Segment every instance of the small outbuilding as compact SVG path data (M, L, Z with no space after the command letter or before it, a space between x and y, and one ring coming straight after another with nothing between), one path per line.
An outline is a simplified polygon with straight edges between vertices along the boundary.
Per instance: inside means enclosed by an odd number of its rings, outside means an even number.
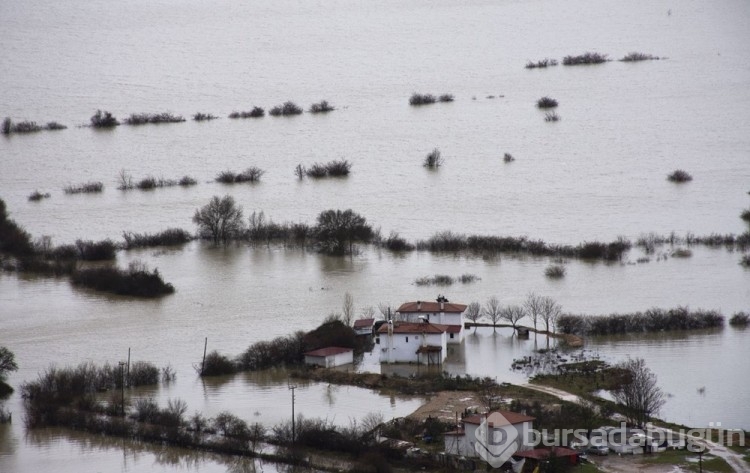
M353 325L353 329L356 335L372 335L374 330L375 320L374 318L365 318L356 320Z
M326 347L304 353L305 364L322 366L327 368L339 366L353 363L353 348L333 347Z

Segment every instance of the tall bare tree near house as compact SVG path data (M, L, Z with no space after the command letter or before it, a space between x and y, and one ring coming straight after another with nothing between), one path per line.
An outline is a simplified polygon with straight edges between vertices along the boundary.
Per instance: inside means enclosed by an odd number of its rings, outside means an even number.
M481 305L477 302L471 302L467 307L465 311L465 318L475 324L481 316ZM474 331L476 331L476 325L474 325Z
M635 358L620 363L616 366L627 372L627 380L612 392L613 398L625 408L625 414L629 422L642 428L652 415L656 414L666 401L664 394L658 386L656 376L645 364L644 358Z
M495 296L491 296L484 305L482 309L482 316L487 318L491 321L493 325L493 330L501 318L501 310L502 308L499 299Z
M379 302L378 305L378 310L382 316L384 320L389 320L389 318L393 317L391 308L390 303L386 302Z
M542 302L541 318L545 325L545 331L550 332L550 326L554 332L557 320L561 314L562 310L561 306L552 298L545 296L541 298Z
M342 307L342 322L346 325L351 327L353 319L355 309L353 296L349 292L345 292L344 301Z
M537 324L541 317L542 313L542 296L539 295L533 292L528 294L524 304L527 313L533 324L535 332L537 329Z
M361 308L360 317L364 319L370 318L374 318L376 313L376 312L375 308L371 306L369 306Z
M501 319L506 320L511 324L515 333L517 326L518 322L526 316L525 310L522 306L518 305L509 305L501 309L500 316Z

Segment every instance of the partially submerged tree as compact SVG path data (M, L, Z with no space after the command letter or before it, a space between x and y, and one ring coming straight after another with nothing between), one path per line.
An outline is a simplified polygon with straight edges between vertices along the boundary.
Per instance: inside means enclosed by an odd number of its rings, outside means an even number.
M541 318L545 325L545 330L550 333L550 327L552 327L553 331L557 321L562 312L561 306L552 298L545 296L541 298Z
M511 324L515 332L518 322L526 316L525 310L522 306L518 305L510 305L502 308L500 315L501 319L506 320Z
M482 316L488 318L492 323L494 328L501 319L502 308L498 298L495 296L491 296L487 301L482 309Z
M242 208L236 204L232 196L227 195L222 198L214 196L209 204L196 211L193 217L193 222L197 224L202 235L209 236L217 244L220 242L225 242L231 238L239 236L243 228L242 219Z
M475 324L481 315L481 305L477 302L471 302L467 307L465 311L465 318ZM476 324L473 329L476 331Z
M7 373L18 370L18 366L15 360L14 353L4 346L0 346L0 399L13 392L13 389L5 383Z
M367 223L366 218L349 209L343 211L339 210L327 210L320 213L317 219L317 223L315 230L323 251L330 254L340 254L351 253L353 249L353 243L356 241L369 241L373 234L372 227Z
M535 331L537 328L537 324L541 316L542 312L542 296L539 295L531 291L527 296L524 306L529 317L532 320Z
M616 366L626 371L628 380L611 392L616 401L624 406L626 416L629 422L642 428L652 415L656 414L666 401L664 394L657 384L657 377L645 364L644 358L638 358L625 361Z
M344 301L342 307L342 321L345 325L350 326L352 325L354 312L354 300L352 295L348 292L346 292L344 297Z

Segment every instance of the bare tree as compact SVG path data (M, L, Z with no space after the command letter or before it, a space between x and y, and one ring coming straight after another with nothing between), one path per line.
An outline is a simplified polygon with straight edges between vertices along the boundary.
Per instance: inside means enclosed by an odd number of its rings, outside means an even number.
M390 303L386 302L379 302L378 305L378 311L382 314L383 318L383 319L387 320L392 317L392 313L390 305Z
M375 314L375 308L371 306L366 306L368 307L363 307L361 310L361 318L366 318L364 319L370 318L374 318Z
M541 312L541 318L545 325L545 330L550 333L550 328L552 325L553 329L562 311L561 306L552 298L545 296L541 298L542 311Z
M526 316L526 313L523 307L519 305L510 305L501 309L500 316L501 319L506 320L511 324L515 332L518 322Z
M345 293L344 301L342 307L342 321L345 325L350 326L352 325L352 321L354 314L354 300L352 295L348 292Z
M471 302L467 307L465 311L465 315L466 319L474 323L475 324L481 315L481 305L477 302ZM474 329L476 332L476 324Z
M227 195L221 199L215 195L207 205L196 211L193 217L193 222L199 226L200 231L203 235L210 236L217 245L221 241L226 242L227 240L240 234L243 226L242 221L242 208L236 204L232 196Z
M494 328L501 319L501 304L496 296L491 296L487 301L482 309L482 316L488 318L492 323Z
M542 303L542 297L534 292L530 292L527 296L524 306L530 319L531 319L533 323L534 329L536 331L538 322L541 317L543 308Z
M657 413L666 401L664 394L658 386L656 376L645 364L644 358L638 358L625 361L616 366L626 371L628 379L616 389L612 391L613 398L625 408L625 414L629 422L640 427L644 426L651 416Z

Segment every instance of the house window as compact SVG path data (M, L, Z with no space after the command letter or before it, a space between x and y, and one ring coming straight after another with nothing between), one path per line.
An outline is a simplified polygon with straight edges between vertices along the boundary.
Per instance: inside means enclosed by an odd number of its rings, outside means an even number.
M407 335L405 338L406 343L408 343L409 339Z
M450 333L450 338L453 339L454 339L454 333Z

